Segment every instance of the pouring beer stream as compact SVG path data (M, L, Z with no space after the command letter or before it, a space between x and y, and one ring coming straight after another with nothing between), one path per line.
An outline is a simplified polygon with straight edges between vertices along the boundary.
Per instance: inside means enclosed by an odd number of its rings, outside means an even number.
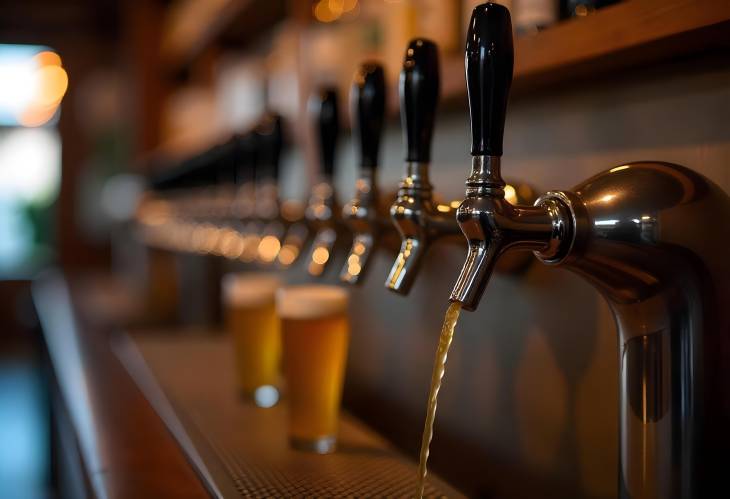
M513 53L511 23L509 11L501 5L488 3L478 6L473 10L468 29L465 52L465 68L471 123L472 144L471 149L473 173L467 180L467 197L457 211L457 221L460 213L469 212L470 192L480 193L484 190L494 193L498 199L504 200L504 183L499 172L507 103L513 70ZM438 394L445 371L445 363L461 308L473 310L470 304L452 298L441 333L433 370L419 464L418 499L423 495L427 470L426 466L433 430ZM491 271L498 254L511 247L518 246L525 249L539 248L522 238L519 243L502 238L498 231L492 231L488 236L481 230L476 239L481 243L477 245L473 244L474 236L460 224L462 231L469 242L469 252L466 266L478 266L484 271ZM487 175L488 183L473 183L480 180L482 174ZM492 240L482 244L490 235ZM524 213L531 211L529 206Z

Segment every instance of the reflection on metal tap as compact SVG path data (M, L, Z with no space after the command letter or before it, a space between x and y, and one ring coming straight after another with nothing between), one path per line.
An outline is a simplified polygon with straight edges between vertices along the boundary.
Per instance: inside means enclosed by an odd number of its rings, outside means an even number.
M730 199L722 190L701 175L679 165L657 162L638 162L621 165L599 174L569 191L547 192L532 206L515 206L506 200L499 168L507 97L512 75L512 38L509 12L502 6L484 3L473 11L467 40L466 67L472 131L472 172L466 183L466 197L457 212L458 222L469 244L467 259L450 297L468 310L476 309L496 262L508 247L532 249L540 261L574 271L595 286L608 301L616 321L619 338L620 435L619 492L623 498L681 498L716 497L725 486L730 414L730 271L727 249L730 242Z
M305 213L305 217L314 231L314 236L307 266L308 274L318 276L322 274L331 258L338 234L337 227L337 209L333 181L336 146L339 133L339 119L337 99L337 93L335 89L323 89L318 95L312 96L309 103L309 111L314 117L318 126L320 149L320 156L322 167L322 178L320 182L313 186Z
M356 195L343 209L342 217L353 234L353 243L344 266L340 274L340 279L351 284L358 283L367 268L369 257L380 235L382 220L378 211L378 192L375 176L378 163L379 148L383 125L385 109L385 81L383 68L380 64L369 62L361 65L354 77L351 93L351 111L353 126L353 137L359 145L360 159L360 178L356 181Z
M433 188L428 177L434 122L439 90L439 65L436 45L429 40L416 39L409 42L400 78L400 96L401 118L407 152L406 159L406 174L399 186L397 198L390 210L391 218L401 236L401 248L385 284L388 289L404 294L410 290L424 253L431 241L445 235L457 235L459 230L454 217L455 205L437 205L433 197Z

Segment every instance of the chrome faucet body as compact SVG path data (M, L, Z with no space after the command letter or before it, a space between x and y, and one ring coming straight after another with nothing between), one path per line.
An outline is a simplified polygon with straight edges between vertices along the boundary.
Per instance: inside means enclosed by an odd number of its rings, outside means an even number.
M730 443L730 262L728 255L730 239L730 197L710 181L686 167L662 162L636 162L617 166L595 176L570 191L553 191L539 197L534 206L515 206L505 200L499 165L507 97L512 76L512 37L509 11L500 5L486 3L473 9L466 46L466 72L471 114L473 166L466 184L466 197L457 211L457 220L469 244L467 258L450 297L467 311L476 309L499 256L510 247L530 248L543 263L564 267L584 277L605 297L614 315L618 331L619 379L619 495L628 499L685 499L723 495Z
M331 258L337 240L338 230L337 210L334 187L329 179L324 179L313 186L308 205L305 211L305 217L310 228L314 235L311 246L307 269L310 275L317 276L322 274Z
M388 225L383 223L379 207L379 194L376 181L380 143L384 121L386 97L385 92L385 79L383 67L375 62L364 62L356 71L351 89L350 98L353 134L354 142L359 150L360 174L356 184L355 197L343 207L342 214L343 221L353 234L353 242L345 263L340 273L340 279L350 284L356 284L360 282L368 267L371 255L377 242Z
M371 255L379 238L381 233L385 228L378 210L379 193L375 181L375 168L363 168L357 181L355 197L343 207L342 213L343 221L353 234L353 243L344 266L340 274L340 280L352 284L356 284L362 279Z
M406 162L406 175L400 184L397 197L390 209L391 220L401 237L400 249L386 281L386 287L401 294L406 294L412 286L426 250L432 242L443 236L460 234L455 217L455 209L450 205L437 205L433 198L433 188L428 177L429 163Z
M596 176L568 191L547 192L533 207L513 206L500 198L497 190L470 193L457 212L459 223L470 244L467 260L450 297L468 310L475 309L497 259L508 245L530 246L541 261L579 273L603 294L613 312L619 337L620 443L620 495L626 498L683 498L706 497L722 483L730 437L727 424L730 419L730 308L730 266L727 255L730 233L730 199L721 189L690 169L668 163L644 162L618 166Z

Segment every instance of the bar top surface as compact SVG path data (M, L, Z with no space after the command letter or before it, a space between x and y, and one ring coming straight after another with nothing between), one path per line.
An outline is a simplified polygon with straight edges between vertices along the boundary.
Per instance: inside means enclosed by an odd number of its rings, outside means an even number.
M290 449L287 438L286 392L275 407L266 409L257 407L239 397L236 387L232 345L226 335L164 335L142 332L123 337L117 342L116 351L151 402L178 440L201 475L214 483L214 494L223 497L412 497L416 488L417 464L395 449L384 439L345 411L341 416L337 451L329 455L319 455ZM435 476L429 476L425 497L463 497Z

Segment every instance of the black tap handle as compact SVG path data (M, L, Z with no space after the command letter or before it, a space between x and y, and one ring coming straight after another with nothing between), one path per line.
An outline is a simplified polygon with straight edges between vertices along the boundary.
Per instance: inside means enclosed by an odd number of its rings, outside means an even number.
M465 69L471 119L472 145L471 155L502 156L503 140L507 102L513 74L514 51L510 13L504 6L492 3L485 3L474 8L468 29L465 53Z
M281 116L273 114L265 117L256 129L260 144L259 164L262 169L260 177L267 178L277 181L279 177L279 173L280 159L284 142L283 133L283 125Z
M383 127L385 107L385 81L383 68L379 63L367 62L362 64L356 73L352 85L350 98L351 102L351 114L353 118L353 135L359 144L361 167L373 169L377 167L380 143Z
M438 53L436 44L428 40L419 38L411 41L408 45L400 78L400 100L401 120L407 152L406 161L426 163L430 162L431 147L440 81Z
M337 98L337 91L333 88L324 88L316 95L312 96L309 103L310 113L313 117L318 128L322 169L324 175L331 178L334 172L335 152L339 131L339 118Z

